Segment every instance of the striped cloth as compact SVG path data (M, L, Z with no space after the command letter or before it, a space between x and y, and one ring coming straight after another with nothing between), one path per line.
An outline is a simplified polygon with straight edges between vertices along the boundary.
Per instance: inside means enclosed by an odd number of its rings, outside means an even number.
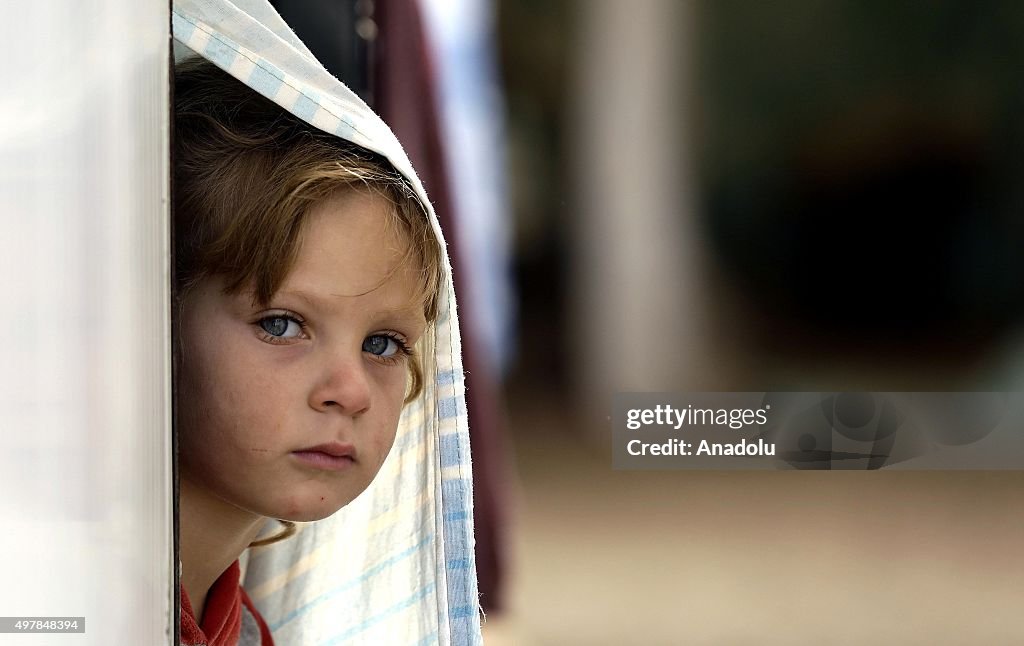
M408 645L433 644L472 645L482 643L474 557L470 457L459 329L450 265L445 251L446 284L442 288L439 318L422 342L426 385L421 395L404 409L396 442L378 477L359 498L330 518L301 526L297 535L280 543L250 550L243 584L281 646L307 646L343 644ZM266 0L173 0L172 25L174 39L308 123L387 157L410 181L429 211L430 220L444 248L444 241L432 207L404 151L388 127L354 93L323 69Z

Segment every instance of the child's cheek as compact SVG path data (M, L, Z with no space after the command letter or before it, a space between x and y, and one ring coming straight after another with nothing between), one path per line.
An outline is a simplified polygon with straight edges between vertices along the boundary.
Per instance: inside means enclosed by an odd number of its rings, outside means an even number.
M398 422L401 418L401 399L396 404L393 400L388 402L388 410L381 420L372 440L376 459L375 472L380 469L394 445L394 440L398 433Z

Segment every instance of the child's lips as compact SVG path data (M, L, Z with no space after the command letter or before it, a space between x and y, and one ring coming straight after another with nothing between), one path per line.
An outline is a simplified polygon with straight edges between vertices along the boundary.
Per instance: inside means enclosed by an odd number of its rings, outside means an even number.
M338 471L348 468L355 463L355 450L353 445L336 442L331 442L292 452L295 457L305 464L321 469Z
M297 459L310 466L327 470L339 471L348 468L354 464L354 459L348 456L333 456L325 453L312 451L297 451L292 453Z

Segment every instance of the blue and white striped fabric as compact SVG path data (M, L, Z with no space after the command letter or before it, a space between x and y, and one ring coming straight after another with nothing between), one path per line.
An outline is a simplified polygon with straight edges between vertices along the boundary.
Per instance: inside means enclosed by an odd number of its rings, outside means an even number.
M424 335L422 350L427 378L423 393L405 408L395 445L376 480L364 494L329 519L301 526L296 537L250 552L243 583L273 631L276 642L284 646L307 646L343 644L408 645L444 644L469 645L482 643L473 547L472 486L460 338L450 267L446 254L440 313L432 332ZM266 0L173 0L173 38L304 121L387 157L410 181L428 210L432 225L445 247L436 217L403 149L389 128L359 98L320 65Z

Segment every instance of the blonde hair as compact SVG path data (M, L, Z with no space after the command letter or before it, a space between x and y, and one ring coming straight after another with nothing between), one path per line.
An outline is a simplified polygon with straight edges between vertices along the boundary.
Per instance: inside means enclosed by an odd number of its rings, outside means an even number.
M194 58L176 64L174 98L173 218L175 263L174 299L176 317L187 294L203 280L215 276L224 277L226 294L234 294L251 287L256 301L266 307L294 265L306 217L313 205L340 190L369 190L387 200L392 220L408 238L408 250L404 261L420 264L419 285L427 324L436 320L443 275L442 250L421 202L405 178L382 156L312 127L260 95L204 59ZM411 382L407 391L406 404L423 389L422 367L414 354L410 363ZM175 349L175 361L180 361L179 348Z

